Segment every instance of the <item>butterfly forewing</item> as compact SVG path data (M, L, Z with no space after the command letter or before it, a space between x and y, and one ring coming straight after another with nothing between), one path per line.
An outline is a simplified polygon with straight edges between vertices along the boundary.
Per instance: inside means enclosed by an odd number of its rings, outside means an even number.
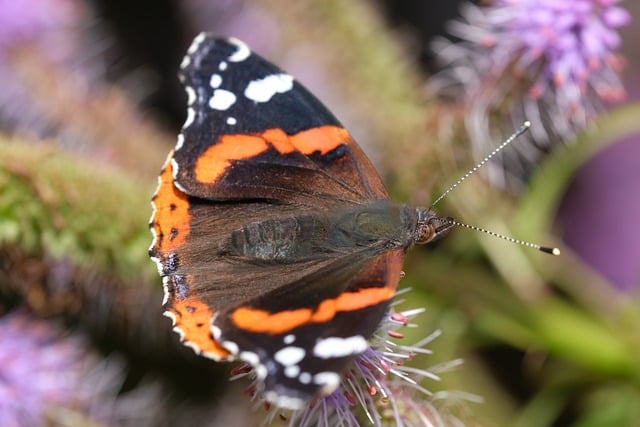
M307 204L319 204L323 198L350 202L389 197L379 176L365 155L338 121L320 102L292 77L264 59L253 53L240 41L219 39L208 36L198 36L193 42L180 73L188 94L188 115L174 154L176 182L187 194L208 199L269 198L284 201L299 200Z

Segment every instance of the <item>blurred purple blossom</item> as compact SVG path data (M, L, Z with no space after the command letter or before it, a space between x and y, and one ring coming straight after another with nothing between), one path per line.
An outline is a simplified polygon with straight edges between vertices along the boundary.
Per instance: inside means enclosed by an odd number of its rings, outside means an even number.
M43 71L41 79L51 79L55 73L47 73L48 69L61 64L65 67L65 75L72 76L76 65L81 59L81 28L86 25L88 13L85 4L77 0L26 0L22 1L0 0L0 127L5 131L21 131L29 135L45 134L45 130L51 127L45 118L49 115L41 107L43 101L41 93L34 93L35 89L29 86L26 76L33 74L33 67Z
M598 153L579 170L568 189L559 210L558 221L564 241L588 264L606 278L617 289L623 291L637 291L640 286L640 239L636 236L640 236L640 200L637 195L640 178L640 134L634 134L621 139Z
M0 0L0 58L5 57L9 50L25 42L36 42L41 44L44 51L48 51L53 58L59 50L69 46L65 43L61 43L61 38L67 38L64 33L67 29L78 26L81 18L85 13L83 4L75 0L25 0L21 1L5 0Z
M87 344L79 337L67 334L54 323L32 318L25 310L14 311L0 317L0 426L27 426L44 425L46 417L53 415L50 411L56 408L78 409L85 408L100 390L99 388L92 389L90 384L83 383L91 366L87 353Z
M483 7L467 5L463 12L463 20L451 22L450 32L462 40L456 43L440 40L434 44L434 48L445 65L445 70L433 79L433 86L440 94L449 94L464 103L466 114L466 125L473 141L477 158L489 151L487 147L500 137L490 134L489 129L500 129L501 133L507 133L527 119L532 121L533 125L530 135L543 151L548 150L551 145L569 138L588 124L591 119L603 111L604 103L623 101L626 93L619 76L625 62L616 52L622 42L617 29L630 23L630 13L617 5L618 0L493 0ZM537 162L540 153L525 144L520 144L519 160L527 167ZM515 166L515 175L525 175Z
M591 86L602 99L618 100L624 96L624 90L614 74L610 80L606 75L619 66L619 59L613 52L620 47L620 37L616 29L629 23L630 15L623 9L616 6L616 0L583 0L561 1L554 0L518 1L499 0L487 15L492 31L482 43L490 47L500 46L516 58L521 50L517 70L524 71L543 57L545 64L530 91L532 97L538 98L551 82L555 87L559 103L573 110L580 109L579 105L587 87Z

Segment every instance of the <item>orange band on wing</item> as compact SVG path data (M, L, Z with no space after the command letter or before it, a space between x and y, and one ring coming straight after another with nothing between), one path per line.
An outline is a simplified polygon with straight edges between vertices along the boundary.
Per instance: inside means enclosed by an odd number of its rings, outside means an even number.
M387 301L393 297L394 289L386 287L367 288L352 292L344 293L335 298L324 300L315 311L307 308L303 308L272 313L263 310L248 308L239 308L232 313L231 318L235 325L244 330L257 333L280 334L307 323L321 323L329 321L339 312L358 310Z
M182 245L190 232L190 218L188 196L184 193L175 187L172 172L172 166L170 160L172 157L172 152L160 174L159 179L159 186L152 200L154 211L151 223L156 239L155 238L154 248L162 252L169 252Z
M307 156L315 152L319 152L324 155L335 149L340 145L349 141L350 137L349 133L343 128L329 125L313 128L303 131L291 136L290 141L296 149Z
M225 135L220 138L219 142L213 145L204 152L196 161L195 170L196 179L203 183L211 183L216 181L226 170L231 165L231 161L247 159L255 156L267 150L268 146L265 140L261 136L257 136L238 134L240 135Z
M324 155L350 140L350 136L346 130L336 126L326 125L302 131L293 135L287 135L283 130L276 128L267 130L260 134L246 134L224 135L213 145L200 155L196 162L195 169L196 179L202 183L213 183L219 179L234 161L249 159L265 152L271 147L281 154L287 154L297 151L303 154L308 155L317 152Z
M212 309L205 303L199 300L192 298L175 301L169 311L175 315L175 325L183 334L183 340L197 346L199 350L207 356L212 357L217 360L223 359L228 357L230 353L219 344L213 337L210 330L211 323L214 313Z
M285 133L282 129L274 128L275 129L270 129L264 132L260 135L266 141L275 149L282 154L288 154L295 151L295 147L291 143L290 139L291 137Z

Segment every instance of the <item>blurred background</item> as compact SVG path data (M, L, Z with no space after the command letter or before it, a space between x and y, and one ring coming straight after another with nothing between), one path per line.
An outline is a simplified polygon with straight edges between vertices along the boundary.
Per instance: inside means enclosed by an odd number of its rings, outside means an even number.
M441 214L514 237L561 248L559 258L460 228L437 244L412 250L406 260L401 309L425 308L404 340L413 343L439 329L442 335L427 345L433 354L414 358L412 366L437 373L439 380L425 379L421 384L434 395L421 397L442 415L434 425L503 426L638 426L640 422L640 143L640 74L638 2L601 0L392 1L174 0L23 0L0 0L0 426L259 426L267 414L242 393L249 382L228 380L232 366L201 359L182 346L161 313L162 283L146 252L151 240L147 225L158 172L186 116L186 97L177 77L178 66L193 37L203 30L238 38L295 76L329 107L368 153L396 200L426 206L527 119L533 121L530 131L437 205Z

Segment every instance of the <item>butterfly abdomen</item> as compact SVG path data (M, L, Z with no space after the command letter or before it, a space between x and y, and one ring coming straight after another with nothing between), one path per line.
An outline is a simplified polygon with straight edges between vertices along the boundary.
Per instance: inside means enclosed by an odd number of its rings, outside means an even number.
M231 246L236 255L258 261L285 263L292 263L308 259L314 256L318 256L318 250L327 239L327 218L322 215L303 215L305 216L278 218L245 224L240 230L233 231L230 236Z

